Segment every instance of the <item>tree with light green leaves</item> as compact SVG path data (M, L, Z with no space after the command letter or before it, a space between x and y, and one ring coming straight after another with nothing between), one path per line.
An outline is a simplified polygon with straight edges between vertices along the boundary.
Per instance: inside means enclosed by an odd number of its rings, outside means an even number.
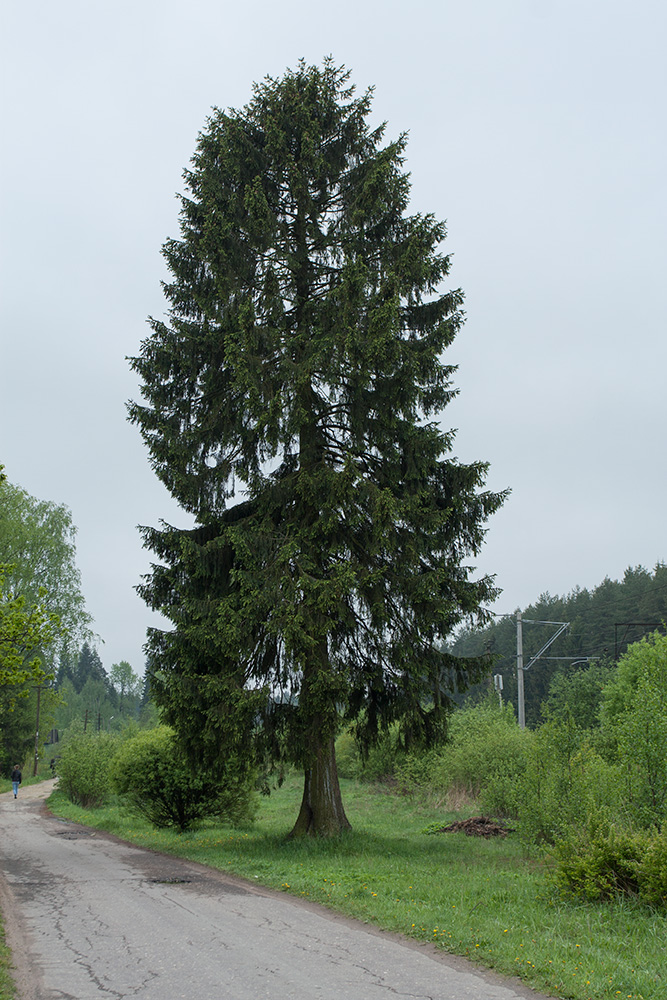
M0 686L3 690L5 706L11 709L17 698L27 696L29 687L42 683L47 677L43 661L44 651L49 649L57 632L59 623L57 617L36 604L28 605L24 596L16 596L9 587L7 578L13 568L0 565Z
M26 608L38 606L58 624L54 631L53 654L59 649L76 647L91 636L92 618L85 608L85 602L81 589L80 573L76 564L75 529L70 511L63 505L36 499L20 487L10 483L4 475L0 483L0 562L6 565L6 584L16 598L22 598Z
M124 660L112 665L109 674L109 681L119 698L119 713L127 712L129 707L138 709L143 684L142 679L134 672L130 663Z
M15 757L19 749L35 741L36 712L27 711L25 699L34 695L38 686L52 678L59 657L69 659L78 644L90 635L91 617L86 611L75 556L75 530L69 510L65 507L48 501L40 501L9 481L0 466L0 562L3 566L1 608L3 635L0 704L0 757ZM46 732L54 701L43 689L39 694L43 728ZM20 712L15 711L18 697L22 699Z
M404 167L406 135L385 143L384 126L370 127L371 91L356 97L347 72L328 59L322 68L305 66L255 86L252 101L239 111L214 110L200 136L181 201L181 237L166 242L168 322L156 321L131 366L142 380L143 401L130 404L130 419L140 427L154 470L197 524L194 530L144 529L145 543L160 560L140 590L148 604L172 620L172 631L151 630L148 644L151 685L165 716L199 759L214 764L241 747L251 756L296 763L304 772L303 801L292 834L335 834L348 827L335 764L334 739L340 724L354 722L359 739L369 741L396 719L408 744L441 736L453 694L488 669L485 659L458 661L443 651L443 640L462 620L484 620L483 606L496 594L490 577L473 578L467 559L480 551L487 521L504 497L484 490L485 464L462 465L451 454L453 435L441 428L442 410L454 395L452 366L441 359L462 324L461 291L441 291L451 263L440 250L446 227L430 215L408 214L409 179Z
M604 690L602 711L603 729L613 736L617 744L619 761L623 764L627 785L628 812L639 824L662 826L667 820L667 637L656 632L638 642L632 644L619 662L615 677Z

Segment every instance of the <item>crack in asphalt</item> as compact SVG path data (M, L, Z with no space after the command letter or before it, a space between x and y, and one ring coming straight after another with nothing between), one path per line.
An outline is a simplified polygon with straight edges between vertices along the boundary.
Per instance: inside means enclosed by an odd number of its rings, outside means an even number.
M150 969L146 970L138 985L120 990L110 985L104 973L94 967L99 964L99 939L111 936L112 927L88 904L85 910L86 920L89 930L79 944L66 929L68 915L64 906L55 907L56 918L54 922L58 942L72 958L74 964L82 970L99 995L120 1000L129 996L136 996L154 980L159 977L159 973ZM128 937L122 934L116 941L115 954L125 954L131 960L136 950ZM133 962L132 968L137 970L137 963ZM82 943L86 946L86 951L81 947Z

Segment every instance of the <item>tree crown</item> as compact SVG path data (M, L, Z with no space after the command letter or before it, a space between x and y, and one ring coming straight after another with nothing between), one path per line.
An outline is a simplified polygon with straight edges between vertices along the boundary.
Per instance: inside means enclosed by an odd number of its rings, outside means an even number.
M181 202L181 238L166 242L168 321L151 320L152 332L131 364L142 380L143 403L129 404L130 419L139 425L156 473L199 524L191 531L144 529L144 540L161 561L140 589L146 601L172 619L174 632L154 631L149 640L151 681L172 722L215 753L230 732L238 742L254 730L275 755L286 751L301 763L312 759L314 745L332 733L344 713L370 734L399 716L414 733L433 733L455 686L464 687L481 664L457 662L442 650L442 639L460 620L478 615L495 592L490 578L473 581L464 560L481 548L485 522L504 496L483 491L485 464L460 465L451 455L452 437L437 422L452 394L452 368L441 359L462 323L462 292L439 290L451 262L440 250L446 227L431 215L408 215L409 180L403 166L406 136L384 143L384 127L370 128L371 91L357 98L346 71L329 60L321 68L304 65L255 87L253 100L241 111L215 109L198 141Z

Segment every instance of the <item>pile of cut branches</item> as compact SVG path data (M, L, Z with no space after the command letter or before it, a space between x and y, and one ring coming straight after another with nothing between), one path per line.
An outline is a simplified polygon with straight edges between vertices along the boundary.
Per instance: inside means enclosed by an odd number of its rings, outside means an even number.
M473 817L466 820L458 821L445 826L428 831L434 833L457 832L463 832L469 836L477 836L488 838L498 836L505 837L509 832L513 832L513 828L508 827L501 821L495 820L483 816Z

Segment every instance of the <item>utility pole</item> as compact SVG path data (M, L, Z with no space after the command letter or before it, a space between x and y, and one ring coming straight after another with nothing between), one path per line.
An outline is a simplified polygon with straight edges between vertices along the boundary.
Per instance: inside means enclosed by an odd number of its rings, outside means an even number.
M522 631L522 612L517 611L517 680L518 706L518 722L521 729L525 729L525 713L524 690L523 646Z

